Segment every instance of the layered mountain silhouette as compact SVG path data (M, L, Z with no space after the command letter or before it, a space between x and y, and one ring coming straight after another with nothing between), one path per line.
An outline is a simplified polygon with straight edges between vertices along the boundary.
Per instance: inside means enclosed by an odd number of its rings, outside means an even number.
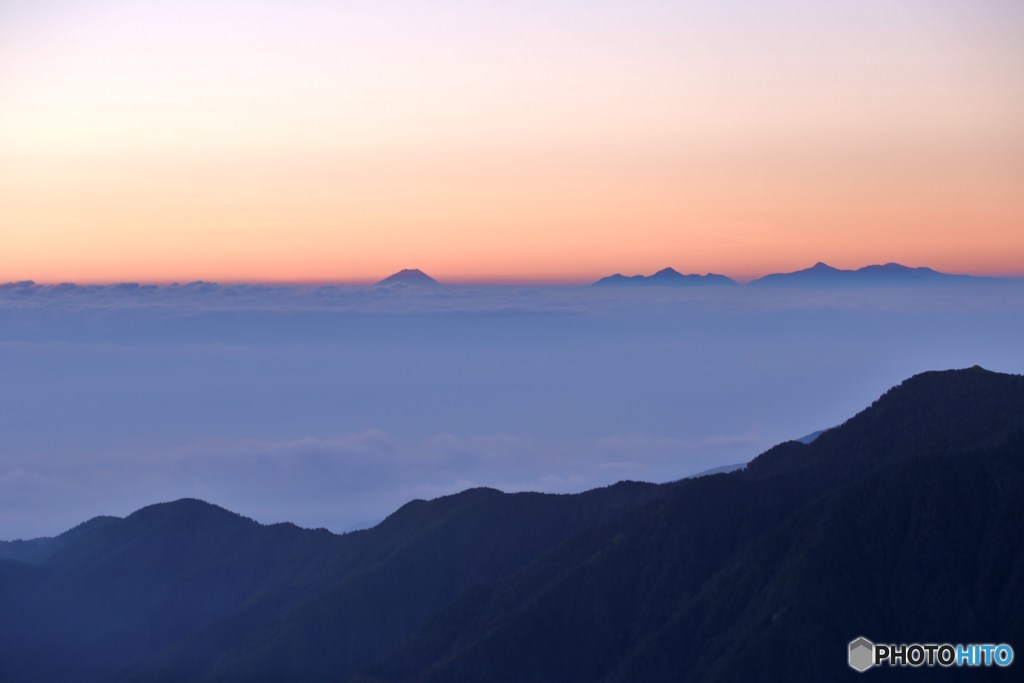
M819 261L814 266L794 272L769 274L748 283L753 286L827 287L920 286L1009 283L1022 283L1022 278L980 276L944 273L927 267L910 267L896 263L866 266L855 270L838 269ZM126 296L201 294L219 293L228 296L265 291L281 291L283 287L264 284L242 284L224 285L213 282L198 281L165 285L143 284L132 282L81 285L69 282L54 284L40 284L30 280L0 283L0 296L17 297L100 294ZM681 287L738 285L732 278L719 274L684 274L668 266L653 274L628 276L617 273L598 280L591 285L601 287ZM372 286L395 287L437 287L443 284L419 269L403 269L377 282ZM320 293L331 291L336 285L327 285L319 288Z
M838 287L892 286L981 283L999 281L995 278L943 273L926 267L910 267L895 263L889 263L882 265L870 265L854 270L837 269L821 261L809 268L789 273L770 274L748 283L753 286Z
M736 285L737 283L727 276L710 273L704 275L694 274L685 275L669 266L649 276L640 275L628 276L617 274L602 278L592 284L596 286L655 286L674 287Z
M412 286L424 286L429 287L440 286L441 283L419 269L403 269L383 279L376 283L377 286L389 286L393 285Z
M853 270L838 269L819 261L812 267L794 272L769 274L748 283L756 287L776 286L799 287L865 287L976 284L1006 282L1007 278L998 278L944 273L925 267L910 267L895 263L867 266ZM657 286L677 286L736 285L736 281L726 276L710 273L703 275L693 274L685 275L671 268L665 268L650 276L614 274L594 282L594 286L613 286L634 287Z
M862 412L807 443L792 440L769 449L742 469L659 485L626 482L576 495L506 494L487 488L405 505L373 529L341 535L284 524L265 526L201 501L185 500L147 507L125 518L98 517L55 538L0 544L0 679L7 681L307 680L312 681L752 681L835 680L856 675L846 666L846 643L861 635L878 642L1021 642L1024 635L1024 520L1024 378L975 368L919 374L890 390ZM873 671L869 676L913 673L915 679L962 680L981 671L936 669Z

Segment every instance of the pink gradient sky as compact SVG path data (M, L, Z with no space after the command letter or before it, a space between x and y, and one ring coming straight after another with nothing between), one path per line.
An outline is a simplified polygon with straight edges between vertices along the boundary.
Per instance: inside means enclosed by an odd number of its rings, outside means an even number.
M1024 40L1024 3L999 1L720 2L529 1L501 7L485 2L195 0L120 2L109 0L16 0L0 4L0 280L373 280L403 267L419 267L444 280L587 280L613 272L650 272L669 264L687 272L720 272L742 279L825 261L843 268L893 260L955 272L1024 275Z

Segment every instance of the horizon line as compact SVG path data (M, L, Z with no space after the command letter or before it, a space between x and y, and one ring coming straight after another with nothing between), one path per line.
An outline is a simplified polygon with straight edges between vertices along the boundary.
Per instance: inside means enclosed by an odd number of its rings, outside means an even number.
M37 286L73 285L78 286L109 286L127 284L162 287L179 286L200 283L223 286L257 285L262 286L301 287L329 286L358 287L375 286L390 275L374 279L317 278L199 278L153 279L129 278L120 279L38 280L30 277L11 280L0 280L0 286L28 283ZM512 277L484 278L466 277L438 278L431 275L440 285L474 287L501 286L570 287L590 286L602 279L614 275L636 276L617 272L606 275L599 275L589 278L567 277L563 278L553 277L522 278ZM945 275L1014 280L1024 280L1024 273L987 273L938 271ZM708 273L691 273L698 275L716 274L728 277L742 287L768 275L792 273L797 271L781 271L752 276L733 276L709 271ZM855 269L838 269L846 271Z
M200 282L222 285L326 286L372 286L389 277L405 270L419 270L442 284L461 286L588 286L604 278L616 275L631 277L638 275L649 276L668 268L684 274L708 275L712 274L723 275L743 285L770 275L798 272L826 262L820 259L812 264L795 270L768 271L757 274L730 275L714 271L688 273L673 266L662 266L647 273L626 274L622 271L581 276L572 275L530 276L472 276L437 277L421 268L400 268L384 275L372 278L320 277L301 278L231 277L224 278L212 277L165 278L77 279L39 280L32 278L22 278L0 282L6 285L27 282L43 286L70 284L82 286L106 286L120 284L131 284L165 286L184 285ZM963 275L972 277L1018 279L1024 278L1024 272L1000 272L936 271L948 275ZM860 266L836 269L847 271L873 266L895 264L910 268L920 268L929 266L910 266L893 261L879 261Z

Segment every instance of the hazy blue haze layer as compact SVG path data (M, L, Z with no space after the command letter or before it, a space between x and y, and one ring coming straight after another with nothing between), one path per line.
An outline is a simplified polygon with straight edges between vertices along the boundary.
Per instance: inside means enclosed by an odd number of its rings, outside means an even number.
M485 484L506 490L577 491L627 478L662 482L749 458L778 442L843 421L899 380L924 370L975 365L1006 372L1024 373L1024 287L1019 284L840 291L733 288L615 290L588 288L401 288L220 286L201 284L160 288L7 286L0 294L0 539L55 534L95 514L123 515L154 501L191 496L205 498L264 522L286 520L340 531L373 523L406 501Z

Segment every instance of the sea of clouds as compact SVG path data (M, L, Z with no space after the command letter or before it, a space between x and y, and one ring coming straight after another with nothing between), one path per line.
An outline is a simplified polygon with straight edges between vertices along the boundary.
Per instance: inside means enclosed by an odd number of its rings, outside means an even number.
M203 498L268 523L283 520L340 531L371 525L410 499L433 497L476 486L569 493L626 479L670 481L722 465L745 462L773 444L839 423L899 381L919 371L979 365L995 370L1024 373L1024 286L1012 283L945 287L854 290L771 290L750 288L628 289L573 287L400 287L219 285L213 284L80 286L12 283L0 289L0 539L54 534L97 514L123 515L149 503L189 496Z

